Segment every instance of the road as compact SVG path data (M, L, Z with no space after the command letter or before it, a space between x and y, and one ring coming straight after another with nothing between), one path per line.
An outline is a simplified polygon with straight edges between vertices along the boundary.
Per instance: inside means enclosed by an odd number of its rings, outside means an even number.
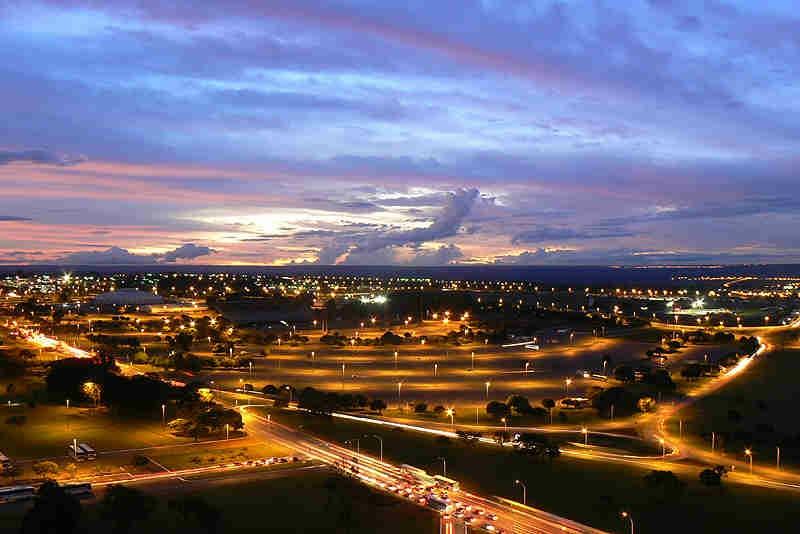
M418 502L425 494L420 485L412 484L399 467L353 450L330 443L270 420L249 410L250 406L239 406L250 433L292 449L337 469L374 488L394 493L400 497ZM479 509L484 511L470 527L497 532L532 533L577 533L600 534L601 531L549 513L511 501L494 500L468 492L459 490L449 492L448 497L453 503L460 503L465 508ZM445 529L453 533L453 528L463 528L463 520L451 516L445 519ZM491 514L497 516L495 521L486 518ZM487 530L483 525L491 525Z

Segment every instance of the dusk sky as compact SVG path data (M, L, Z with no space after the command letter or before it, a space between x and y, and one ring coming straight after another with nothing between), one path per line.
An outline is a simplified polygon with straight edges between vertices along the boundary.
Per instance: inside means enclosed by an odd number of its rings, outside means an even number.
M516 264L668 264L800 261L800 181L796 175L800 141L800 15L795 1L483 1L249 0L35 2L13 1L0 3L0 263L114 263L282 264L297 262L371 265Z

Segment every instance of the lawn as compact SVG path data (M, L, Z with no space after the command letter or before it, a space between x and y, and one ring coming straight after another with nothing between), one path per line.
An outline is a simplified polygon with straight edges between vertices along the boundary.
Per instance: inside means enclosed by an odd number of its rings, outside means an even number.
M800 373L800 348L787 348L766 353L752 364L741 376L712 395L704 398L680 413L685 433L694 439L704 441L709 449L712 430L719 436L718 449L741 456L744 447L752 447L756 461L768 462L774 466L775 444L781 444L782 463L800 465L800 421L797 417L797 384ZM670 421L671 432L677 433L678 421Z
M0 448L6 455L16 460L64 456L67 448L74 438L90 444L99 452L118 449L137 448L178 443L191 442L191 438L177 438L168 433L159 420L114 417L103 410L40 404L33 408L26 406L14 408L0 407L2 418L0 425ZM11 415L24 415L27 421L21 425L16 425L6 422Z
M750 532L760 529L782 530L786 525L800 520L795 494L730 485L721 488L706 488L700 484L695 474L678 477L688 484L682 495L667 498L661 492L646 487L642 478L648 471L634 466L561 458L552 461L537 459L508 450L467 444L459 441L395 430L382 432L385 457L396 463L410 463L434 473L441 473L442 463L438 458L446 457L448 475L461 481L466 488L515 499L519 499L519 489L514 483L514 479L522 479L528 482L528 501L535 506L606 530L621 532L625 526L619 520L619 511L624 508L635 514L642 532L650 533L684 531L711 532ZM375 433L375 426L273 410L273 417L339 443L361 435L361 451L377 455L378 441L362 436Z
M152 532L209 532L200 525L186 522L168 510L167 501L182 495L200 496L221 512L221 523L217 532L260 532L265 531L277 533L338 532L353 534L405 534L411 532L422 534L434 534L438 529L438 518L430 511L389 495L375 492L355 482L324 471L303 471L268 479L243 481L227 480L204 489L196 489L191 485L177 486L166 492L162 488L157 495L159 502L155 513L147 519L135 523L129 534L146 534ZM98 508L92 504L84 504L84 520L89 534L110 532L110 525L98 520ZM0 516L0 531L18 531L23 512L16 506ZM147 493L148 487L140 487Z

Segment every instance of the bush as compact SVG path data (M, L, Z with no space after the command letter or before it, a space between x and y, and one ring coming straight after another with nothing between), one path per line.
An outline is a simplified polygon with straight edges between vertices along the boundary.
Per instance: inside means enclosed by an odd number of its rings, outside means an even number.
M58 465L54 462L50 461L41 461L33 464L32 469L38 476L43 477L49 477L54 475L58 473L59 469Z
M721 482L722 476L718 471L711 469L705 469L699 473L699 478L701 483L707 486L721 486Z

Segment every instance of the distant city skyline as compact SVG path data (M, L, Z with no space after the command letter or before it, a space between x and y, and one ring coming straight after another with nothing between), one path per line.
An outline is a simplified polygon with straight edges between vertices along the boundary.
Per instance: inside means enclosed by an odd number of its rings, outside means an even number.
M532 2L505 0L417 2L316 1L227 2L88 1L9 2L0 7L0 48L5 51L0 80L0 264L328 264L430 266L452 264L620 264L799 263L800 188L795 172L800 134L796 81L800 58L796 4L786 1L759 3L742 1Z

